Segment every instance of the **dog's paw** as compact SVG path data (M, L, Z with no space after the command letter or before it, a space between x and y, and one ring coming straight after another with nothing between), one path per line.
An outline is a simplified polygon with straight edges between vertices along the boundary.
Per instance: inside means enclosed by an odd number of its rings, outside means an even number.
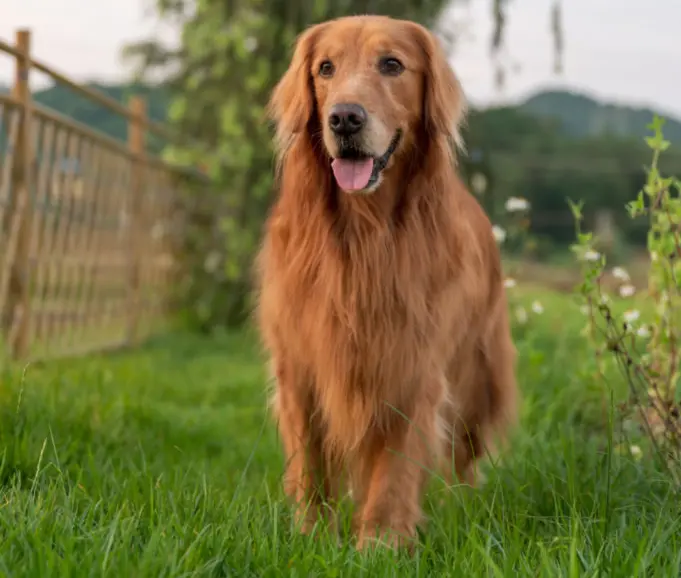
M395 529L391 528L385 529L381 529L371 532L366 529L361 530L357 542L357 549L360 551L367 551L379 548L386 548L394 550L405 550L410 553L413 553L417 539L417 533L415 528L405 528Z

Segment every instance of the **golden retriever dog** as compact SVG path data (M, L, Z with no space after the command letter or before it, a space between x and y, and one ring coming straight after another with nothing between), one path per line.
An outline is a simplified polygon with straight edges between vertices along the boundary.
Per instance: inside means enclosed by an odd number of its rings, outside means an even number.
M279 191L265 226L264 239L256 262L259 328L274 372L273 404L286 456L285 491L297 503L297 518L305 532L326 513L333 515L342 480L348 484L356 505L357 545L360 549L377 542L391 546L412 545L421 516L421 500L430 471L453 472L466 483L475 485L475 463L496 441L503 440L516 418L515 348L511 338L500 256L487 216L456 175L454 149L465 108L461 88L435 36L416 23L377 16L351 16L315 25L299 36L290 66L273 92L269 109L276 126Z

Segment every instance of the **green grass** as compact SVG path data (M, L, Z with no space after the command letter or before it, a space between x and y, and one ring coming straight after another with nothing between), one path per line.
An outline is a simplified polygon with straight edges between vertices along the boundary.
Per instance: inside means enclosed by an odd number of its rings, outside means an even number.
M6 370L0 393L0 574L4 576L91 576L134 577L224 576L373 577L390 576L547 576L678 576L681 566L681 500L650 458L639 461L607 451L611 444L603 389L589 377L590 360L579 332L583 319L576 305L557 295L539 294L547 311L516 334L520 357L519 374L524 397L521 428L502 462L490 469L487 485L475 493L448 487L436 479L424 503L429 520L414 558L385 551L359 555L345 534L340 545L322 526L313 537L301 537L292 530L291 513L279 487L283 461L276 433L265 412L264 371L251 335L237 334L208 339L183 335L168 336L136 352ZM521 298L529 302L538 295L525 292Z

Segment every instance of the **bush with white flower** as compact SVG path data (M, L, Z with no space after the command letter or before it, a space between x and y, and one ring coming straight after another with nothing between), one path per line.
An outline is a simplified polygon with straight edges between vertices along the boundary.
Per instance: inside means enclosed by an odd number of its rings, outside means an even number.
M505 205L506 211L510 212L525 212L529 211L530 207L530 203L526 199L517 197L511 197L507 199Z
M617 369L627 382L630 393L629 401L621 406L625 422L637 424L676 481L681 483L681 323L681 187L681 179L661 176L658 166L659 157L669 146L662 133L663 120L656 117L650 127L655 134L645 140L653 152L653 162L648 171L647 183L636 199L626 206L631 218L646 216L649 221L647 247L650 258L648 286L652 310L649 314L632 307L618 314L611 299L605 292L602 282L606 273L606 260L595 248L592 234L581 232L582 204L570 203L577 225L577 243L572 247L582 265L583 279L579 291L584 300L583 310L589 316L585 332L589 337L597 358L598 378L604 380ZM617 281L619 297L625 299L633 298L637 291L624 267L614 267L609 273ZM641 452L640 446L631 446L628 451L636 458Z
M502 219L503 223L495 223L493 226L493 233L496 240L502 247L505 252L513 251L514 252L522 251L527 242L528 237L530 205L529 201L521 197L517 197L513 196L508 198L505 203L505 213Z
M529 222L530 202L520 197L509 197L505 204L507 229L495 223L492 230L501 251L505 253L506 246L510 243L516 248L522 248L526 241ZM518 298L514 289L517 285L516 279L519 272L519 263L514 265L509 261L505 261L504 265L505 275L504 286L506 290L508 302L512 320L516 326L526 326L532 315L541 315L544 311L541 303L535 300L528 309Z

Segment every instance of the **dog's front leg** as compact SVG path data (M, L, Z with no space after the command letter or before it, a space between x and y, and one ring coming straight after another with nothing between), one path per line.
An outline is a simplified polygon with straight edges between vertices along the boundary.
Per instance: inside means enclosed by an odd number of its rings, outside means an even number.
M434 465L440 452L441 439L438 430L438 405L421 400L410 418L406 416L396 419L387 434L378 437L365 456L365 476L359 524L358 548L363 549L374 544L383 544L391 547L412 546L416 535L416 528L421 519L421 499L429 471Z
M322 437L318 421L314 417L312 382L300 368L279 360L276 366L276 409L279 430L283 443L286 460L284 478L284 492L294 501L296 509L296 521L303 533L308 533L323 514L325 500L331 498L332 488L323 454Z

